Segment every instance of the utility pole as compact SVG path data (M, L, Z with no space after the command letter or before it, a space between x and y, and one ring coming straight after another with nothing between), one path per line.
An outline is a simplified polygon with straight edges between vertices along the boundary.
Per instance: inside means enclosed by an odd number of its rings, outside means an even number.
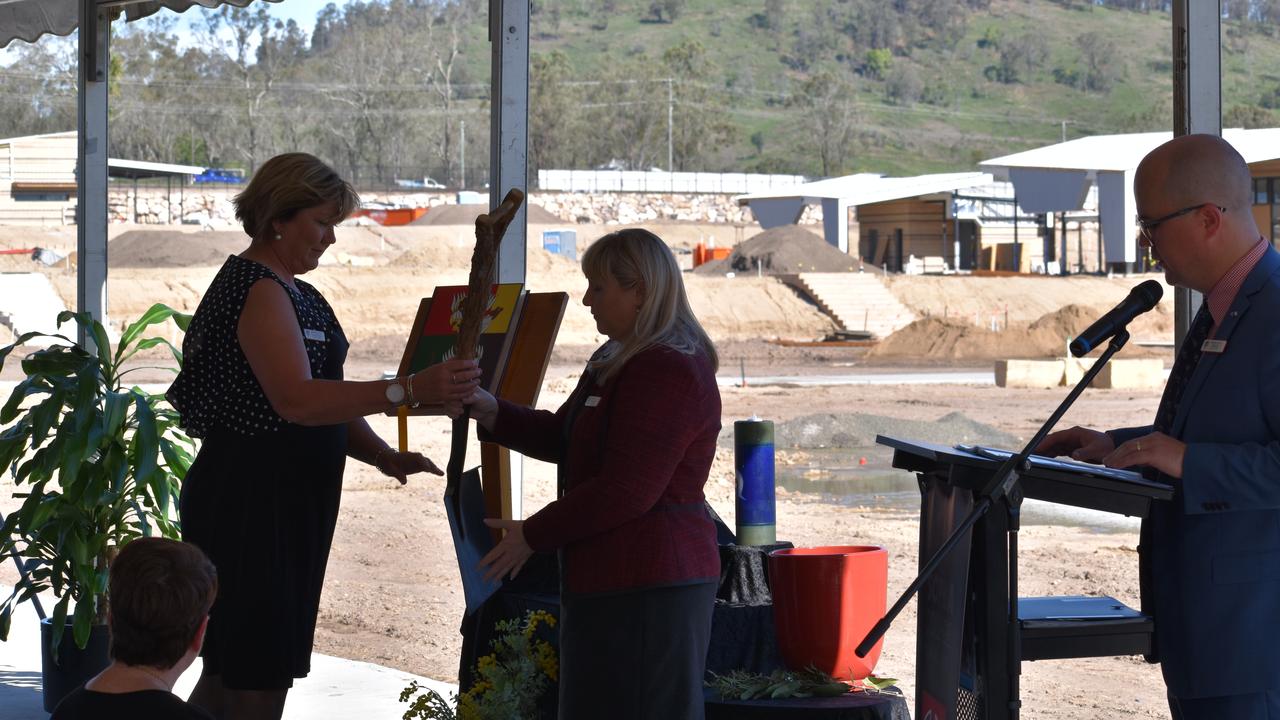
M1066 132L1067 120L1061 120L1061 142L1066 143Z
M674 106L673 79L669 77L666 81L668 88L668 125L667 129L668 149L668 173L674 173L673 154L673 114Z
M460 120L460 141L459 145L460 159L460 189L465 190L466 186L465 153L465 120Z

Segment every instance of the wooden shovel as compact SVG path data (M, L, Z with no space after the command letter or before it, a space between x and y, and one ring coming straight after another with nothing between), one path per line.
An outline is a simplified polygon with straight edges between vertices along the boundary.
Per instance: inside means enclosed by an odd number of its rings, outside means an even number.
M478 216L475 221L476 243L473 253L467 293L462 305L462 316L455 348L455 356L462 359L475 359L484 316L488 309L497 256L501 240L525 198L524 191L514 188L508 192L499 206L489 213ZM450 455L446 470L446 499L457 518L462 518L460 485L464 470L470 413L470 408L464 408L463 414L454 420ZM463 524L459 522L456 529L460 537L466 538Z

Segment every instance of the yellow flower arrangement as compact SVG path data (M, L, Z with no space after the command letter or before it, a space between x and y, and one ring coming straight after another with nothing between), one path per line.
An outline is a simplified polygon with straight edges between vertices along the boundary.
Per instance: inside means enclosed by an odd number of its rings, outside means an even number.
M537 705L540 696L558 680L558 658L555 648L544 638L556 625L555 617L544 611L528 611L524 618L501 621L495 625L496 637L491 643L492 653L478 658L475 670L475 682L466 690L453 698L456 709L436 692L412 682L400 695L400 701L411 703L404 715L403 720L535 720L539 717Z

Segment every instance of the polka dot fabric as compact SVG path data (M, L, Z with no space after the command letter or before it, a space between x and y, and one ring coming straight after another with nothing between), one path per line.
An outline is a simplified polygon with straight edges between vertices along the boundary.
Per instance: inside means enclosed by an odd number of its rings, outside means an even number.
M204 438L217 429L248 436L277 432L289 423L273 410L237 340L237 327L250 288L260 280L269 279L281 285L292 301L303 337L313 378L341 380L347 340L330 306L313 286L295 278L296 290L264 265L236 256L229 256L209 287L199 305L183 341L183 368L168 391L167 398L180 413L183 429L193 437Z

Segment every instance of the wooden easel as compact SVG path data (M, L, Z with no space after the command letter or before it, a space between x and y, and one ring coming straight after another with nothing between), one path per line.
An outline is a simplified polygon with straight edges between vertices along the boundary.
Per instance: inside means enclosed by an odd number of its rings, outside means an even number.
M536 403L568 300L568 293L560 292L525 293L522 310L511 332L515 333L499 377L496 396L514 403L531 406ZM487 516L512 519L514 507L511 483L511 455L509 450L493 443L481 443L481 475ZM398 423L398 446L401 451L408 451L408 416L438 414L438 410L420 409L413 410L402 405L396 412ZM412 331L398 369L398 374L405 377L410 371L417 333ZM430 309L430 297L421 300L412 328L422 328Z

